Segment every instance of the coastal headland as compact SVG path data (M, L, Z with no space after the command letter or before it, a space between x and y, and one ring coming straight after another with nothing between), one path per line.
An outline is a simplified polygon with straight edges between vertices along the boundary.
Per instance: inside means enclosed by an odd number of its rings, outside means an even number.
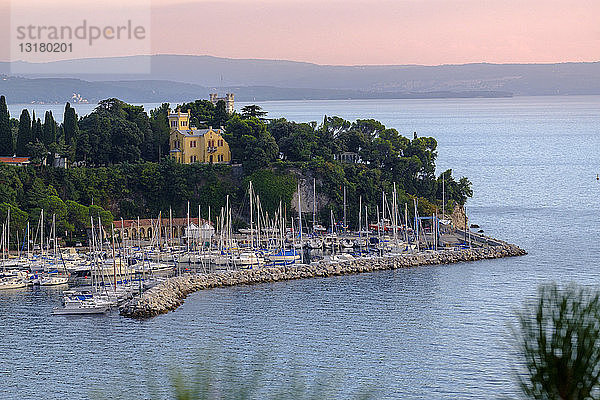
M141 319L151 318L174 310L183 304L185 298L190 294L197 291L213 288L274 282L288 280L336 276L422 266L447 264L526 255L526 251L513 244L503 243L499 245L459 250L445 250L434 252L364 257L351 260L335 262L322 261L309 264L302 264L254 269L249 269L196 274L187 274L170 278L120 307L120 314L126 317Z

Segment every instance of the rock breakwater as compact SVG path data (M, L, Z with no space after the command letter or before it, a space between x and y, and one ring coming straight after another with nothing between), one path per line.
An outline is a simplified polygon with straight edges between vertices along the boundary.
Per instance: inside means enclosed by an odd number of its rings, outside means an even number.
M525 255L526 251L514 245L506 244L499 246L494 246L454 251L425 252L421 253L359 258L352 260L337 262L329 262L321 261L316 263L243 270L228 271L200 274L187 274L170 278L122 306L120 312L123 316L140 319L153 317L174 310L181 305L188 294L205 289L238 285L263 283L305 278L334 276L420 266L464 262Z

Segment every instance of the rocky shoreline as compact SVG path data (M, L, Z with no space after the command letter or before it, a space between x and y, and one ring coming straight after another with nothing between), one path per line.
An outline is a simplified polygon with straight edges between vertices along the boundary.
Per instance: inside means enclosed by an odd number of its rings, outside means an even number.
M446 264L525 255L527 252L515 245L503 244L503 245L453 251L428 252L415 254L397 255L390 255L379 257L358 258L353 260L332 263L323 261L307 265L296 265L244 270L240 270L201 274L188 274L171 278L147 291L140 296L135 298L121 307L120 314L127 317L141 319L150 318L176 309L183 303L188 294L201 290L218 287L273 282L286 280L333 276L429 265Z

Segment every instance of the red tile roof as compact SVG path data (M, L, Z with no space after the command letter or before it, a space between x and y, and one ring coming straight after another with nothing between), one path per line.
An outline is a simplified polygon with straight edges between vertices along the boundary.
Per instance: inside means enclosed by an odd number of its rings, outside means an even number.
M172 218L172 222L173 226L187 226L187 218L183 217L184 218ZM136 228L138 223L137 219L133 220L124 220L123 224L126 229L131 227ZM140 226L148 226L157 223L157 219L140 219ZM169 226L169 218L162 218L161 225L164 226ZM121 229L121 220L115 220L114 223L115 229ZM190 218L190 222L198 226L198 218ZM203 219L202 218L202 225L209 222Z
M17 163L27 163L30 161L28 157L0 157L0 162L5 163L12 163L10 164Z

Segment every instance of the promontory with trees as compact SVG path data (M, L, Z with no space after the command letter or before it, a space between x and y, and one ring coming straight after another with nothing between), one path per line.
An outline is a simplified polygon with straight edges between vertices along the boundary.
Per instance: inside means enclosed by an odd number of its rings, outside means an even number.
M12 227L22 231L28 221L37 224L42 207L47 215L56 214L57 232L65 234L67 242L83 240L90 215L100 217L105 225L115 218L157 217L159 212L168 213L170 207L176 216L185 216L188 200L195 211L200 204L203 218L207 218L209 205L214 210L213 219L229 195L233 210L239 210L238 227L246 223L243 211L248 182L252 181L266 211L273 212L281 199L289 211L299 182L310 186L316 178L320 220L328 222L331 209L338 218L342 213L343 186L347 193L348 215L358 215L359 196L374 221L382 190L390 193L395 182L400 204L418 199L419 213L429 215L442 206L442 185L445 189L446 209L463 204L472 195L471 184L465 177L455 180L450 169L436 176L437 141L430 137L404 137L397 130L372 119L348 121L338 117L325 116L321 122L299 123L283 119L266 119L266 113L258 106L246 106L238 113L228 114L223 101L214 104L205 99L177 106L183 110L191 110L191 123L200 128L223 126L232 154L232 165L200 164L179 164L170 159L168 114L170 105L166 103L148 113L140 106L128 104L114 98L101 101L92 113L78 118L75 108L66 103L62 124L58 124L50 111L42 117L23 110L18 119L9 116L5 98L0 97L0 156L28 156L33 163L23 167L0 165L0 218L3 222L10 207ZM51 167L53 159L64 156L69 162L69 169ZM345 162L339 159L342 153L354 155L356 162ZM350 227L355 227L357 218L349 218Z

